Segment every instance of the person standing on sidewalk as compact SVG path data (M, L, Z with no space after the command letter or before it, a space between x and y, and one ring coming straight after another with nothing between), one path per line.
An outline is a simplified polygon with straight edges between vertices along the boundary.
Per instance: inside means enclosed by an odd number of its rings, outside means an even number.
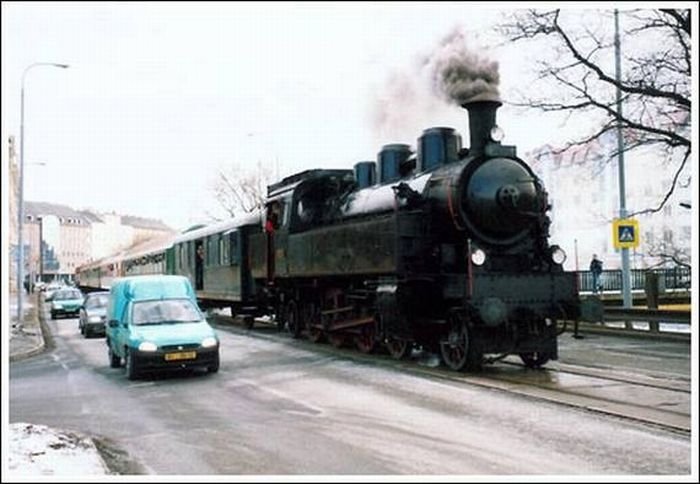
M591 260L589 268L592 274L593 278L593 292L597 294L598 293L602 292L601 277L603 266L602 260L598 259L597 254L593 254L592 260Z

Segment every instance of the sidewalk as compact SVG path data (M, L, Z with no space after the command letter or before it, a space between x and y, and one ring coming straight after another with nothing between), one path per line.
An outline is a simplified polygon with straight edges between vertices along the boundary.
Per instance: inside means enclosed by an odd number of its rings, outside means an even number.
M7 462L8 478L26 478L26 476L50 476L59 475L80 477L112 474L91 438L78 433L31 423L14 422L9 425L8 452L3 458ZM10 362L24 359L42 352L46 346L40 318L43 297L40 293L28 294L24 293L22 302L24 315L22 327L17 326L17 301L16 294L11 294L10 314L11 330L9 348ZM5 467L3 465L3 482L5 482Z
M14 361L38 354L45 348L45 342L39 317L39 308L41 305L41 297L39 293L27 295L26 293L22 295L23 299L23 310L24 316L22 325L18 328L17 321L17 303L16 294L11 294L11 303L9 308L11 324L11 331L9 349L10 357L10 361Z

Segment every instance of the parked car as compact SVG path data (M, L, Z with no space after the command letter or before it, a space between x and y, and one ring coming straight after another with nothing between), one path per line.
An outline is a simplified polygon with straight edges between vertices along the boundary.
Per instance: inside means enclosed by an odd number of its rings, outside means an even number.
M91 293L86 295L79 314L79 331L87 338L94 334L105 335L105 329L107 306L109 298L109 292L104 291Z
M213 373L219 371L219 339L198 307L194 291L187 277L168 275L143 275L118 278L112 282L107 312L106 341L111 368L119 368L124 360L127 379L133 380L144 372L154 370L192 368L204 368Z
M48 299L51 305L50 311L51 319L56 319L59 315L66 316L77 316L83 303L83 295L78 289L59 289L51 295Z
M61 289L65 289L63 285L56 282L51 282L42 288L42 292L44 293L44 297L45 301L50 301L51 297L53 296L55 292Z

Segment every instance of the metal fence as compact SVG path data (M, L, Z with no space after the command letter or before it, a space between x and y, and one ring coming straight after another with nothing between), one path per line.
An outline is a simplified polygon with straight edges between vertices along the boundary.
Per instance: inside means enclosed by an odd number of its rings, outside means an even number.
M646 279L649 272L655 273L658 277L659 291L684 289L687 290L691 288L691 273L689 267L678 267L671 269L655 269L651 270L641 269L634 269L630 270L630 274L631 290L644 290L646 286ZM622 287L622 270L604 270L601 276L600 281L603 291L621 291ZM578 271L580 292L593 292L593 274L589 271Z

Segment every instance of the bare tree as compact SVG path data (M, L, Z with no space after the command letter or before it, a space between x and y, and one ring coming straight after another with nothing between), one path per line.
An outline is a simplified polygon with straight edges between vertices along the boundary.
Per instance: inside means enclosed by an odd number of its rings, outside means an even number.
M215 198L219 205L229 217L234 217L243 213L250 213L263 206L267 192L267 186L272 180L272 171L268 166L258 162L253 170L245 170L236 164L232 164L225 168L218 170L217 174L213 181L212 185Z
M630 215L658 212L662 209L677 185L688 180L679 180L691 153L690 128L691 61L691 10L628 10L620 12L623 74L618 82L615 75L614 48L614 19L611 11L570 10L517 10L499 28L511 42L530 43L551 47L553 55L544 57L536 63L537 83L545 83L550 89L529 85L526 93L521 93L515 105L538 108L544 111L566 113L572 122L577 115L599 120L596 128L563 146L558 153L599 140L617 127L616 94L618 87L622 93L623 109L620 121L623 132L625 151L652 146L657 147L674 169L673 181L656 207L644 209ZM618 155L616 151L610 154L610 160Z
M670 263L674 266L680 266L690 268L691 266L690 245L680 246L673 243L663 242L647 244L647 248L646 255L657 260L656 266L664 266Z

